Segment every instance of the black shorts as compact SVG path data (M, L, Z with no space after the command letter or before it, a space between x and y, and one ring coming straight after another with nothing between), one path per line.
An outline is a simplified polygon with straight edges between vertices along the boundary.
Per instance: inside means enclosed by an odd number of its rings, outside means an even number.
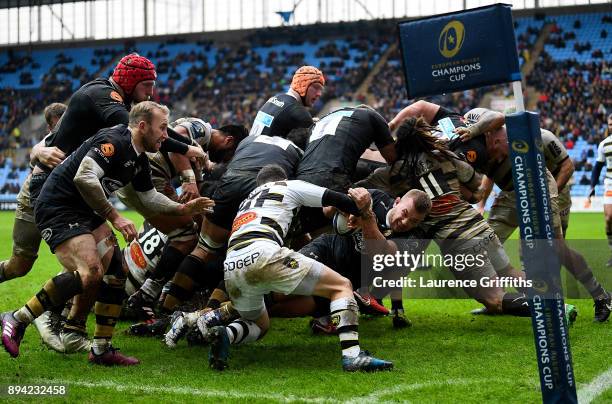
M96 215L90 210L81 209L49 203L42 199L38 201L35 210L35 219L37 227L41 233L41 237L49 245L51 252L55 253L56 248L68 239L84 234L88 234L106 222L104 219Z
M45 182L49 176L49 173L45 172L40 172L32 175L29 186L30 201L30 205L34 210L38 198Z
M334 234L323 234L298 251L303 255L313 259L323 264L349 279L352 283L354 288L360 287L361 282L361 254L355 249L354 244L350 236L341 236Z
M214 224L227 230L231 230L232 224L238 211L240 205L256 187L256 179L257 173L242 172L238 175L235 171L229 170L223 176L220 180L218 185L211 198L216 202L212 213L207 214L207 219Z

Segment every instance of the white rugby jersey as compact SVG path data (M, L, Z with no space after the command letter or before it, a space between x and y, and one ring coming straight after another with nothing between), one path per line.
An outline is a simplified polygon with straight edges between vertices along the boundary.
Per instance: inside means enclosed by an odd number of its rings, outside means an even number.
M612 135L607 137L599 144L597 154L597 162L606 163L606 174L604 184L608 185L612 184Z
M322 198L327 189L299 180L285 180L265 184L257 188L250 193L247 199L243 201L233 223L227 251L248 245L257 240L271 240L282 246L294 216L301 206L316 207L322 207Z

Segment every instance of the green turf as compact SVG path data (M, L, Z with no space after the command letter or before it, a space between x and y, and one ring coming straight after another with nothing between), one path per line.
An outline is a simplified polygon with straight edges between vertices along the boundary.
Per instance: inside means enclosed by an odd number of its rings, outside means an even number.
M173 351L167 349L157 340L128 337L122 334L128 324L120 323L114 344L123 351L141 359L142 365L129 368L109 369L88 365L84 354L62 355L46 350L40 343L35 327L29 327L22 345L22 356L11 360L6 353L0 351L0 384L64 383L68 385L69 395L50 401L109 402L149 402L153 401L196 402L340 401L345 400L435 402L539 402L540 396L533 338L529 320L521 318L471 316L468 311L479 305L469 300L406 300L406 307L414 326L408 330L392 330L390 318L361 319L360 332L362 346L380 356L395 361L395 371L376 374L345 374L340 370L338 341L333 337L312 337L307 329L308 319L273 319L271 331L262 341L232 350L231 368L222 373L214 372L207 367L207 349L182 346ZM580 316L570 332L576 378L579 388L612 366L610 359L612 332L611 324L592 324L592 301L585 299L568 300L579 308ZM45 281L60 269L44 244L40 258L30 275L0 285L0 311L13 309L23 304ZM569 237L605 239L602 214L572 214ZM11 249L12 214L3 211L0 215L0 256L7 257ZM589 252L587 259L605 263L609 254L604 242L604 248ZM612 402L612 390L608 389L595 402ZM33 398L12 399L4 395L0 401L41 401ZM93 318L89 319L90 334L93 330Z

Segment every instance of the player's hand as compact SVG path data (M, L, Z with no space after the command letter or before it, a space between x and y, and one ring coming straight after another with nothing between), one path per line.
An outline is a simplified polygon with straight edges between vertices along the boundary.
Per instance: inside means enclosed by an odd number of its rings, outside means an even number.
M592 204L591 198L589 195L585 201L583 206L586 210L587 209L591 208Z
M64 152L54 146L52 147L41 147L39 152L37 155L37 159L46 166L50 168L54 168L56 166L64 160L65 156Z
M466 142L476 136L470 128L463 127L459 127L454 130L454 132L458 134L462 142Z
M111 223L114 228L121 233L125 241L129 243L137 236L137 231L135 226L133 222L128 219L121 216L117 214L112 220L111 218Z
M188 145L188 150L185 154L186 157L191 158L203 158L207 155L206 154L202 148L198 145L190 145L189 147Z
M197 183L186 182L181 185L181 194L179 200L180 203L185 203L199 197L200 195L198 190Z
M211 212L212 208L215 204L213 200L209 198L205 197L199 197L192 200L182 205L182 210L181 214L191 216Z
M358 209L361 211L367 208L371 205L372 201L370 193L364 188L352 188L348 190L348 194L355 203Z

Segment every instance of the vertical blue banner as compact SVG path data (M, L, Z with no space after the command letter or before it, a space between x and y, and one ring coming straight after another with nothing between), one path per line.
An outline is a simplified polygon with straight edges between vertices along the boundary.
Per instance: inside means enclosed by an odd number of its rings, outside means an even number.
M567 326L565 322L565 307L561 289L560 264L554 242L554 231L552 221L552 215L538 114L531 112L520 112L506 116L506 121L513 178L516 195L517 215L519 219L522 253L527 279L532 280L534 286L528 291L530 304L543 401L547 403L577 403L576 389Z
M519 112L506 118L511 156L524 261L527 275L534 285L529 292L532 320L543 402L548 403L577 403L576 390L568 333L564 319L565 309L560 282L559 263L554 244L554 230L552 226L552 211L549 197L538 115L534 113ZM515 82L521 80L510 6L505 3L398 23L398 30L408 98L440 94L500 83Z
M417 97L453 92L489 85L520 80L520 70L516 50L516 42L512 23L511 6L506 4L498 4L484 7L402 22L398 23L398 31L406 84L409 99Z

